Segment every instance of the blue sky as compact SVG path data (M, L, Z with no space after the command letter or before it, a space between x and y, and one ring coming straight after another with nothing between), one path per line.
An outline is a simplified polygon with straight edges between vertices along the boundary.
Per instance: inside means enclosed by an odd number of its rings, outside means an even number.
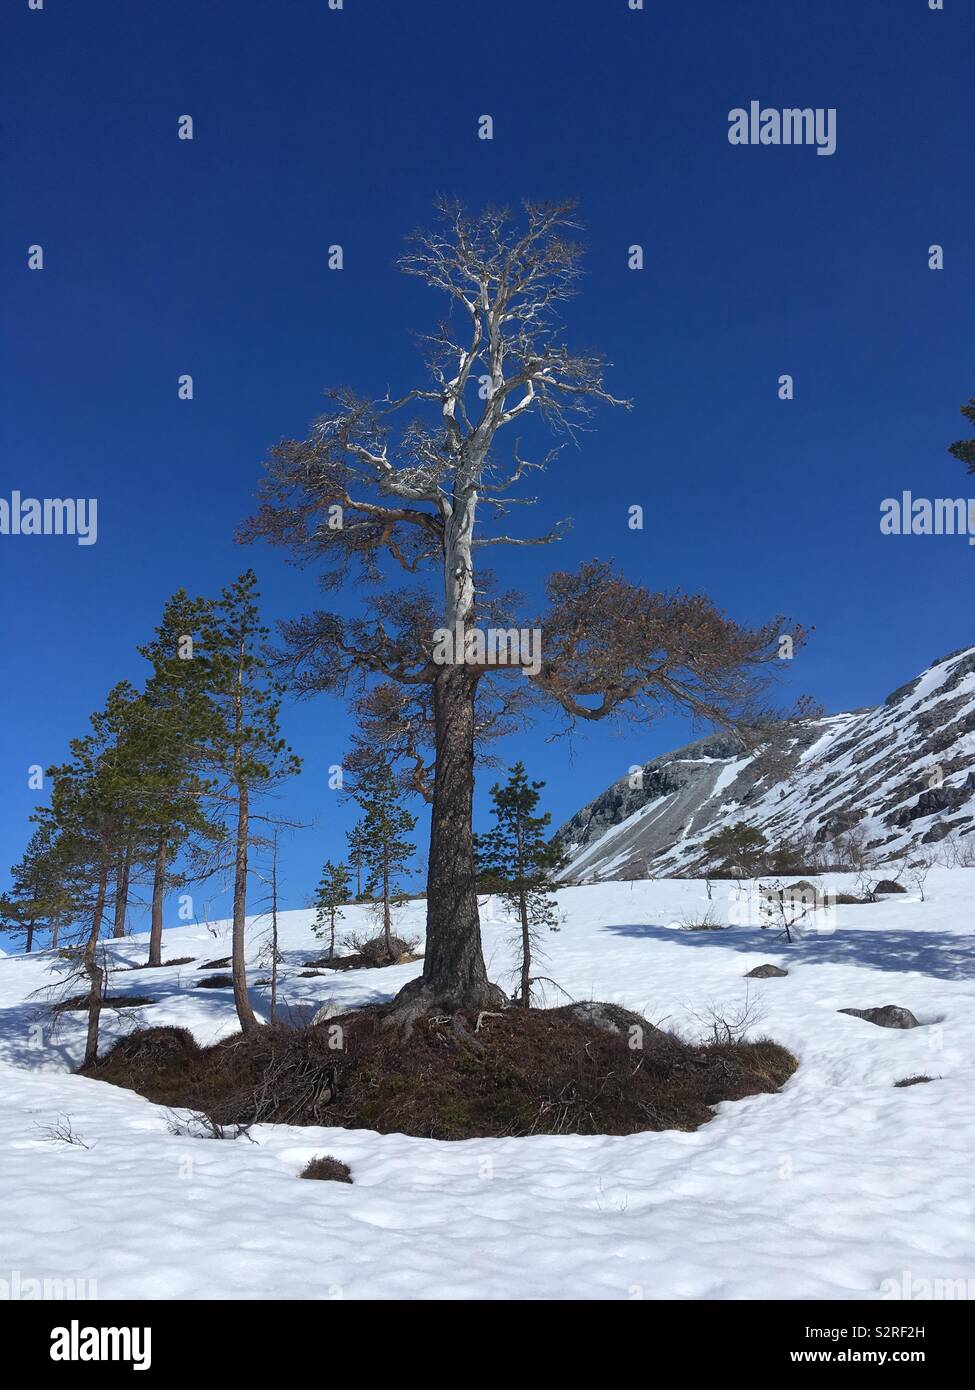
M0 868L20 856L37 793L27 787L27 766L59 760L114 681L145 674L136 653L175 587L211 594L248 565L257 569L269 621L316 607L314 575L288 566L280 552L234 545L270 443L304 431L330 384L379 393L416 385L420 362L409 334L433 326L443 305L394 268L404 235L428 218L435 193L455 193L470 204L577 195L588 227L587 282L567 314L569 340L607 353L613 391L634 399L633 413L611 412L548 476L530 529L573 514L576 528L557 549L508 553L498 572L536 598L548 569L606 556L649 587L703 590L743 622L784 612L816 630L781 684L784 703L806 690L834 711L874 703L936 657L971 641L973 549L958 537L881 537L879 502L906 489L927 497L971 495L971 483L945 446L964 432L958 406L972 394L972 10L957 0L931 12L926 0L649 0L641 13L619 0L495 0L489 5L350 0L337 12L321 0L76 1L29 12L25 1L5 11L3 282L3 495L98 497L98 542L0 536L4 678L0 690ZM306 766L275 808L316 824L288 844L284 878L289 905L304 904L326 855L340 853L349 815L326 785L329 765L342 760L349 724L337 699L286 705L285 728ZM556 824L630 766L693 736L675 717L644 730L596 727L567 747L544 721L501 750L544 780ZM836 108L837 150L729 145L728 112L755 99L764 105ZM345 270L328 272L327 246L344 245ZM44 271L26 269L27 246L44 245ZM179 374L194 375L194 401L177 400ZM626 268L631 243L645 246L645 270ZM795 377L795 400L778 400L779 374ZM478 116L494 116L494 141L477 140ZM627 508L644 505L645 530L627 529ZM176 139L181 114L194 117L193 142ZM944 245L945 269L928 269L930 244Z

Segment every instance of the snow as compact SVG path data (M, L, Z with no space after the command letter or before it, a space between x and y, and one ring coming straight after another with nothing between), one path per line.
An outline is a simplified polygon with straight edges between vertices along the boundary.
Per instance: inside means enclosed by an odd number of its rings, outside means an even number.
M729 762L718 775L713 788L707 800L710 800L731 785L736 779L741 771L752 763L755 755L753 754Z
M0 1197L0 1279L95 1280L98 1298L869 1299L919 1281L973 1276L975 1213L970 1176L975 1127L970 1101L975 1071L974 870L936 868L927 879L924 902L911 894L838 910L837 927L790 945L754 926L691 934L674 924L708 906L704 883L688 880L598 884L560 891L563 930L547 935L545 971L575 997L617 1000L690 1037L703 1031L710 1008L733 1012L747 999L759 1008L750 1034L771 1036L795 1051L800 1067L780 1093L722 1105L701 1130L600 1138L571 1136L448 1143L361 1131L262 1125L247 1139L219 1141L171 1133L169 1113L129 1092L70 1074L83 1049L83 1017L74 1013L54 1037L37 1014L56 961L51 953L0 959L0 1127L4 1176ZM163 956L195 956L193 964L113 976L112 991L151 994L155 1005L107 1017L105 1041L137 1023L180 1023L204 1043L235 1030L230 991L195 990L200 962L228 954L227 924L167 929ZM343 1006L390 996L419 966L302 978L298 971L322 949L310 934L310 911L282 915L282 995L298 1019L330 998ZM492 978L511 980L510 928L493 899L483 910L485 949ZM886 1030L836 1011L886 1003L909 1007L923 1025L911 1031ZM354 1185L297 1181L307 1159L327 1152L350 1164ZM146 938L133 937L107 947L119 964L143 958ZM786 965L788 978L745 982L745 971L764 960ZM49 1131L65 1119L87 1147L56 1142ZM422 930L422 903L404 909L405 933ZM920 1072L932 1083L897 1089L893 1081ZM349 910L344 927L358 931L363 910ZM722 918L724 885L716 885L714 908ZM256 962L263 922L250 930ZM851 879L836 875L828 886L850 890Z

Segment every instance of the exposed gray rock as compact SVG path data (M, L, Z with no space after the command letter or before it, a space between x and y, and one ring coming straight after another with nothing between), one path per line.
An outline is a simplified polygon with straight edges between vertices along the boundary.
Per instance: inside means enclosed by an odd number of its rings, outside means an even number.
M752 969L746 974L745 978L761 978L784 977L789 974L788 970L776 966L770 963L766 963Z
M889 894L904 893L907 891L905 887L893 880L885 879L881 879L873 885L872 890L874 894L880 893Z
M565 1011L601 1030L616 1034L628 1034L631 1028L640 1028L645 1038L650 1035L667 1036L641 1015L616 1004L598 1001L577 1001L565 1007Z
M858 1017L882 1027L898 1029L908 1029L920 1026L918 1021L910 1010L891 1004L865 1009L847 1008L838 1010L838 1012Z
M332 1018L348 1012L348 1008L339 1005L333 1002L327 1002L320 1007L311 1018L311 1025L314 1026L327 1022Z

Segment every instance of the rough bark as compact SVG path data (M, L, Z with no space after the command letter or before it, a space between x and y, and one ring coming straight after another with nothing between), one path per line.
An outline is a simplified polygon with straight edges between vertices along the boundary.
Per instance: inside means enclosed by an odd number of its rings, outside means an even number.
M155 859L151 908L151 918L148 965L157 966L162 964L161 948L162 944L163 916L168 850L164 837L158 845Z
M383 919L384 941L387 958L392 960L390 895L389 884L389 862L388 849L384 849L382 890L383 894Z
M131 844L127 844L119 853L116 876L116 888L114 917L112 935L115 939L124 937L131 870L132 848Z
M474 777L474 696L477 676L466 666L444 666L434 680L434 706L436 737L436 764L427 885L427 937L422 978L411 982L398 994L389 1022L409 1021L431 1010L447 1013L496 1007L505 1000L502 991L488 981L482 953L477 898L472 813Z
M525 892L520 893L520 915L522 942L521 984L521 1005L526 1009L530 1007L531 979L531 936Z
M27 954L31 953L34 934L35 923L33 917L27 922L25 952Z

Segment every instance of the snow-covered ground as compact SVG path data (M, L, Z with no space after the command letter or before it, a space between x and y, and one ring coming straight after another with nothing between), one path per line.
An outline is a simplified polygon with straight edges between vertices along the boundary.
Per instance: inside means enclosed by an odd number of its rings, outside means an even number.
M933 870L924 893L839 909L836 927L790 946L756 927L688 933L677 924L708 907L702 882L610 883L562 891L563 929L547 937L545 971L574 997L616 1000L689 1037L704 1031L711 1009L734 1015L746 1000L745 972L764 960L787 966L789 977L747 981L753 1036L767 1033L798 1055L800 1067L781 1093L720 1105L713 1121L694 1133L649 1133L620 1138L549 1137L445 1143L369 1132L264 1125L233 1142L170 1133L168 1112L126 1091L69 1074L83 1048L83 1016L75 1013L52 1037L38 993L52 982L52 954L0 958L0 1289L37 1289L27 1281L73 1281L101 1298L877 1298L958 1282L975 1297L975 1203L973 1197L975 1042L975 869ZM150 994L154 1005L105 1017L104 1046L125 1027L167 1023L189 1027L202 1044L235 1030L230 992L198 989L200 962L228 955L226 924L168 929L163 955L196 957L192 965L113 976L110 991ZM310 911L282 916L282 997L297 1019L330 998L346 1006L386 998L421 968L417 965L302 979L298 971L322 950L310 933ZM484 913L485 949L492 977L504 983L512 962L507 929L491 902ZM924 1026L908 1031L884 1029L836 1010L887 1003L909 1007ZM350 1164L354 1185L296 1180L307 1159L328 1152ZM145 938L131 937L109 948L120 965L144 958ZM422 931L422 903L404 909L404 931ZM50 1131L67 1123L82 1144L58 1143ZM932 1083L895 1089L894 1081L920 1072ZM352 910L343 927L362 929L365 910ZM718 885L714 907L722 918L726 885ZM839 875L829 885L853 888Z

